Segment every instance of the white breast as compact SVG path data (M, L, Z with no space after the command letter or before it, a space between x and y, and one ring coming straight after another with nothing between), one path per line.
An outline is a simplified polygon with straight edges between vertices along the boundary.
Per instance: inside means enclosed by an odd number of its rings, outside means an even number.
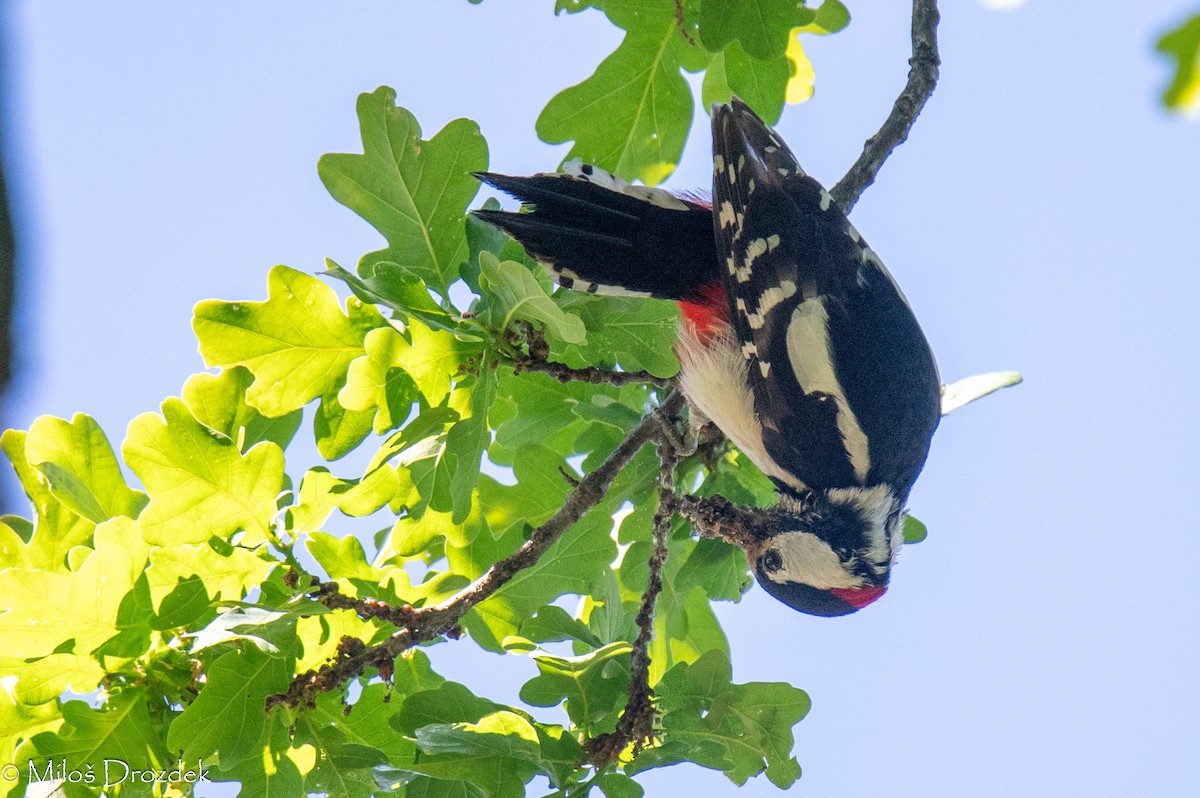
M679 380L680 387L696 409L710 420L763 472L803 491L805 486L776 463L766 451L762 438L762 428L755 411L753 396L748 378L748 362L729 325L721 322L712 337L701 340L690 323L681 324L678 347L681 369Z

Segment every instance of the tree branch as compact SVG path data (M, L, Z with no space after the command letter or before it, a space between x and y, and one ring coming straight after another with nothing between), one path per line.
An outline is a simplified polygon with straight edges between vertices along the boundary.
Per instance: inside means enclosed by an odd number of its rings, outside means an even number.
M635 384L647 384L659 387L670 387L673 382L672 378L658 377L645 371L615 371L593 367L587 368L573 368L561 363L541 360L531 356L512 359L515 373L530 371L544 373L563 383L578 381L594 384L606 384L616 386Z
M613 732L596 736L586 743L587 759L599 768L616 761L631 743L634 757L653 739L655 714L652 689L649 683L650 654L649 647L652 636L656 601L663 587L662 572L668 556L668 540L673 519L679 508L679 499L676 493L674 474L679 461L680 451L671 434L678 436L673 425L669 427L665 419L659 418L662 430L657 452L660 458L659 505L653 520L653 549L648 562L649 572L648 582L636 620L638 632L631 655L631 680L627 704Z
M647 414L600 466L582 478L556 514L532 532L529 538L511 554L491 566L475 583L441 604L404 611L371 609L372 616L403 623L403 628L383 643L375 647L355 646L345 637L334 662L295 677L286 693L269 697L268 707L278 704L314 706L317 693L338 689L347 681L362 674L367 666L375 667L382 673L390 673L396 656L405 650L443 635L458 636L458 621L466 612L491 596L518 573L536 564L543 554L590 509L601 502L615 478L644 445L660 434L660 413L673 418L683 409L684 397L674 389L658 409ZM332 601L338 606L359 611L359 602L351 599L352 605L332 597L318 585L318 600Z
M912 54L908 79L890 114L877 133L866 141L863 152L848 172L831 190L831 195L845 213L849 213L867 186L873 183L882 165L896 147L905 141L912 126L934 89L939 76L940 60L937 43L937 28L939 17L936 0L913 0L912 31Z

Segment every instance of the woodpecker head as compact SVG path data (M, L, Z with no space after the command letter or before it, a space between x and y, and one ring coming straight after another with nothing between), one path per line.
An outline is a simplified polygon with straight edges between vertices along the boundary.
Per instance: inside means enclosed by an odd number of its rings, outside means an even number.
M773 596L798 611L819 616L837 616L851 613L878 599L887 589L891 565L903 539L901 505L887 485L864 488L838 488L796 496L784 492L772 530L747 549L759 584Z

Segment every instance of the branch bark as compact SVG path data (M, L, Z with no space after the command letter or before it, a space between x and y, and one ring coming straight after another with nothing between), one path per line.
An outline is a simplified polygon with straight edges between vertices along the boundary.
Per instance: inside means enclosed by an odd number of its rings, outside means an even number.
M913 0L912 30L912 55L907 83L895 103L891 112L877 133L866 141L863 152L847 173L829 192L845 213L849 214L867 186L871 185L883 164L897 146L905 141L916 119L934 90L939 76L940 60L937 43L937 26L940 18L936 0Z
M626 706L613 732L596 736L586 743L587 758L599 768L616 761L631 743L634 758L653 740L656 712L653 702L654 692L649 681L650 659L649 646L652 639L656 601L663 588L662 573L668 554L668 540L673 519L680 507L674 476L681 452L677 443L673 442L671 433L676 429L665 419L660 419L663 428L657 451L660 457L659 506L653 520L653 547L649 562L649 577L636 620L638 631L631 655L631 681Z

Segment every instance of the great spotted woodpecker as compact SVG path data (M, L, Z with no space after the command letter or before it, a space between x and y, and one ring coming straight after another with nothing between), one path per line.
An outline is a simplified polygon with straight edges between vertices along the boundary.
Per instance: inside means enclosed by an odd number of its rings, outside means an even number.
M887 589L891 568L903 539L904 504L925 461L940 414L940 380L929 345L896 282L824 188L802 170L786 145L740 100L713 108L714 179L711 203L625 182L591 165L568 163L563 173L516 177L481 172L479 179L525 202L527 213L481 210L475 214L511 235L565 287L590 293L674 299L682 310L677 349L681 367L678 383L694 408L711 420L776 484L780 499L777 525L744 548L764 590L799 611L822 616L846 615L876 600Z

